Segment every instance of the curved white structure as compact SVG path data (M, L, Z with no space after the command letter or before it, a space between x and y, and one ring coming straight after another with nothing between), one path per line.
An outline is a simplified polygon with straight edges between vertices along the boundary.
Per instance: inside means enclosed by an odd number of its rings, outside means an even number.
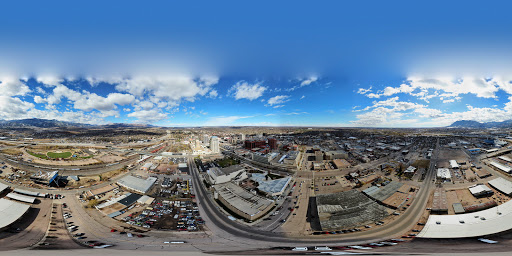
M30 205L28 205L5 199L0 199L0 230L1 230L13 223L19 219L27 212L30 207Z
M428 220L424 228L417 236L423 238L453 238L476 237L499 233L507 230L512 229L512 200L501 205L488 209L477 212L457 215L430 215Z

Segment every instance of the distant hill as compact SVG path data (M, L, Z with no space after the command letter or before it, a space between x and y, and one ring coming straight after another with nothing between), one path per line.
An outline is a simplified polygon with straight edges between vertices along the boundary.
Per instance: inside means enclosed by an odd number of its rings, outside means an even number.
M447 127L452 128L512 128L512 120L508 120L501 122L489 122L481 123L476 121L470 120L461 120L453 123L449 126Z
M56 128L77 127L90 127L93 125L77 123L63 121L43 119L31 118L33 119L10 120L0 120L0 128L31 128L35 127L42 128Z
M62 121L54 120L43 119L31 118L33 119L9 120L0 120L0 128L96 128L94 127L101 128L139 128L152 127L151 125L139 124L129 124L119 123L103 125L94 125L79 123Z

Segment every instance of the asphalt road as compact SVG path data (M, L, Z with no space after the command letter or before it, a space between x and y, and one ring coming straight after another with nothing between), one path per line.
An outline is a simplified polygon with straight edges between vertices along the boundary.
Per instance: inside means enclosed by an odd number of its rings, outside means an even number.
M308 238L294 237L286 237L282 234L254 229L230 220L220 211L210 198L203 185L199 177L199 173L194 162L189 160L194 187L196 188L196 197L199 201L202 215L209 217L208 226L213 225L233 235L233 236L262 241L296 244L299 242L306 243L319 244L334 243L338 244L363 243L396 237L405 234L414 225L425 209L430 192L434 186L432 179L435 173L435 164L438 152L439 144L438 140L431 162L431 165L421 188L417 195L416 199L411 205L408 210L397 219L393 223L361 232L341 235L321 236Z

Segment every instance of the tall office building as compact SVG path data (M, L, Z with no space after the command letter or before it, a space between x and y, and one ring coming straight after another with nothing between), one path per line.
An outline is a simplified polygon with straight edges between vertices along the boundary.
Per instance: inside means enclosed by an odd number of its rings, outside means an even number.
M242 133L241 136L241 140L244 141L245 141L246 137L245 134Z
M208 144L209 143L209 139L210 139L208 134L203 134L203 136L202 140L203 144Z
M277 148L277 139L273 138L269 138L268 140L268 144L271 150L276 150Z
M214 153L220 153L219 138L216 136L212 136L210 142L210 150Z

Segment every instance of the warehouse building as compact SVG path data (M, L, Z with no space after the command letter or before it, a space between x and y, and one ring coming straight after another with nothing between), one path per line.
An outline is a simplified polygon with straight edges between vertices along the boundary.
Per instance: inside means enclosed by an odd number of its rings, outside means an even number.
M491 195L494 193L490 188L485 185L481 184L477 184L469 187L468 188L471 194L476 197L479 197Z
M450 167L453 169L459 169L459 166L456 160L450 160L449 163L450 163Z
M489 163L495 168L499 170L510 174L512 172L512 168L508 166L494 161L490 161Z
M117 181L117 184L127 189L135 191L143 194L148 192L154 184L156 182L157 178L153 177L149 177L146 179L139 178L129 175Z
M13 200L22 202L27 203L33 204L35 202L36 198L34 197L27 196L15 193L10 193L5 196Z
M492 187L496 189L502 193L507 195L510 196L512 195L512 182L511 182L500 177L489 181L488 184Z
M224 206L237 215L243 218L251 221L259 218L265 215L269 211L270 211L275 204L272 200L253 194L247 191L233 183L229 182L228 183L218 184L213 186L215 190L214 198L220 201Z
M247 178L248 177L245 168L239 165L235 165L224 168L213 167L207 170L208 177L211 184L220 184L229 182L235 180L240 181Z
M10 200L5 199L1 198L0 201L0 231L4 230L21 218L29 211L30 205L20 203Z
M445 181L451 181L451 174L449 169L447 168L438 168L437 171L437 179L439 179Z
M477 237L500 233L511 229L510 225L512 218L512 200L505 203L485 210L476 212L454 215L430 215L426 224L417 237L422 238L454 238Z

